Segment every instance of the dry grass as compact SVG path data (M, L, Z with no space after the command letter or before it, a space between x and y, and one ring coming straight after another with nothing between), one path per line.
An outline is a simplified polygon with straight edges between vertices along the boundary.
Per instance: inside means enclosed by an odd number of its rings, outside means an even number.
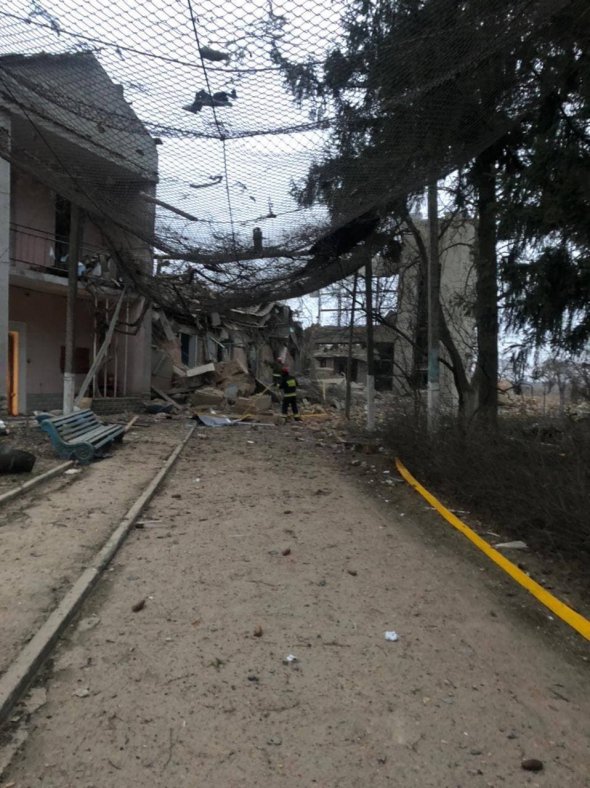
M423 427L410 416L399 411L391 411L384 427L384 444L396 452L416 477L445 501L498 525L503 533L525 541L537 552L569 560L587 562L590 555L590 517L589 512L590 466L590 422L575 423L556 419L534 420L524 417L503 417L497 432L472 431L465 435L453 423L445 424L435 439L427 436Z

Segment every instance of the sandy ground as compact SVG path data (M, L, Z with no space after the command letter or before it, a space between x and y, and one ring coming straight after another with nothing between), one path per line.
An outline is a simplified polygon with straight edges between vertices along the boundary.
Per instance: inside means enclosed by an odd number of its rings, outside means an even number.
M304 428L198 430L144 518L144 527L135 530L56 652L36 713L19 712L30 736L2 779L2 786L109 787L360 786L573 786L590 785L588 652L578 638L558 623L422 505L413 492L401 484L389 486L385 504ZM541 758L544 771L534 773L522 770L522 758ZM397 630L399 641L386 642L385 630Z
M187 428L177 421L155 424L149 428L149 437L139 428L131 430L120 445L113 449L109 458L81 468L74 474L65 473L35 488L21 499L17 498L0 509L0 674L6 669L23 644L46 618L81 573L83 565L104 543L118 522L161 466ZM42 457L50 444L37 434L38 445L28 446Z

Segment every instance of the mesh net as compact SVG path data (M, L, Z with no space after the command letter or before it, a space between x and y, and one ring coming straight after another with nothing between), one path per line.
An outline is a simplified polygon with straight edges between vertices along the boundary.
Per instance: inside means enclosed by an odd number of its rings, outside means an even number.
M350 4L317 0L238 0L218 1L118 0L109 3L72 0L7 0L0 13L0 101L13 117L12 149L0 152L51 188L81 205L102 228L118 227L112 241L124 269L140 290L181 313L200 307L235 306L302 295L351 274L361 263L342 238L361 239L384 218L395 199L420 191L431 179L445 177L490 145L529 111L537 97L528 85L534 77L534 61L548 23L559 10L572 6L571 23L576 24L575 4L566 0L434 0L405 4L422 10L396 19L395 35L370 41L360 25L357 34L358 74L370 56L381 86L349 83L345 112L336 112L339 99L325 90L317 101L294 100L293 88L303 96L305 84L321 78L328 54L333 79L338 72L339 47L344 47L344 19L351 30ZM294 194L293 185L303 183L309 170L342 149L343 140L349 152L337 160L339 189L330 211L311 199L306 206ZM176 261L165 277L145 278L134 263L133 235L154 245L156 250ZM365 3L364 7L376 28L405 3ZM354 148L372 116L372 147L360 164ZM504 82L489 76L508 62L511 69ZM253 228L262 230L263 246L253 247Z

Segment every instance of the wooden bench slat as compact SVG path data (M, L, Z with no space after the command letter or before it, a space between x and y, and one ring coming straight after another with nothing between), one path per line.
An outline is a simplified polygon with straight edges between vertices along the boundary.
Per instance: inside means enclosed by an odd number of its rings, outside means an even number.
M121 440L124 434L124 427L120 425L106 425L101 422L93 411L88 409L65 416L60 416L53 418L47 418L45 414L40 414L38 420L42 430L48 434L53 446L61 457L78 459L82 463L90 462L97 452L117 440Z

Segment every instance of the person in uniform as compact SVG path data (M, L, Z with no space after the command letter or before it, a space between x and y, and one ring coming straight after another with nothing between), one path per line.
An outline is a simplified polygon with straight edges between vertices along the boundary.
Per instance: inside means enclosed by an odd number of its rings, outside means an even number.
M281 371L282 373L280 388L283 393L282 408L282 414L288 417L289 413L290 406L293 414L296 421L301 421L299 414L297 400L297 381L294 375L290 375L288 367L283 367Z

